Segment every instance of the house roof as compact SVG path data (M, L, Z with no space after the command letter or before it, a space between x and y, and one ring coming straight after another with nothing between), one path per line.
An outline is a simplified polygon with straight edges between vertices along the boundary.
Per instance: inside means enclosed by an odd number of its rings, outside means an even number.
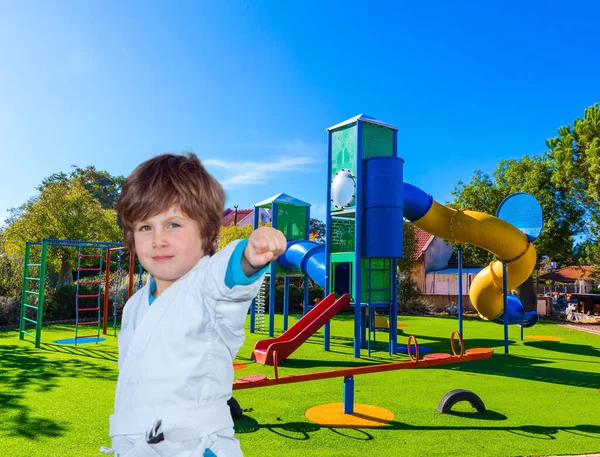
M414 226L417 245L416 254L415 252L416 257L414 260L418 259L427 248L435 236L431 234L415 226Z
M310 204L290 196L284 193L281 193L266 199L254 205L258 207L263 207L271 205L273 203L292 205L299 206L311 206Z
M228 226L234 223L235 216L235 210L229 209L229 208L224 211L221 226ZM237 221L238 223L254 211L253 209L241 209L243 210L237 209Z
M573 283L580 279L591 279L594 275L594 267L590 266L568 266L540 276L540 279L545 280L549 280L554 282Z
M347 125L353 124L359 120L363 122L383 126L394 130L398 130L398 128L392 125L379 120L375 119L370 116L364 114L360 114L326 129L328 131L332 131Z

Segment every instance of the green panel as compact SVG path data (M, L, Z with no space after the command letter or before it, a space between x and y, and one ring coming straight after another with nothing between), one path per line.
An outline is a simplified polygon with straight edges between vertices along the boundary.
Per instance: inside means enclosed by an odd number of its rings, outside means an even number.
M332 163L332 173L330 177L330 182L335 176L336 172L343 168L351 171L354 176L356 176L357 164L357 124L353 124L332 132L331 145ZM330 208L332 212L338 209L330 202Z
M344 252L342 253L331 253L330 258L332 263L354 262L355 258L355 253L353 252Z
M306 212L308 207L303 206L287 205L277 204L277 229L283 232L287 240L305 240L307 231L306 222Z
M369 259L362 259L361 266L361 302L369 302L369 283L371 289L370 298L370 302L385 302L390 301L390 259L380 259L372 258L370 263L371 267L370 280L369 282Z
M306 240L306 213L309 207L283 204L277 204L277 224L276 228L284 233L288 241L295 240ZM296 271L286 271L277 265L276 270L276 274L290 274L299 273L299 269Z
M332 242L331 251L332 253L343 252L354 252L355 248L355 220L349 218L347 219L332 219Z
M393 149L394 131L386 127L367 123L362 123L362 155L363 159L366 158L382 156L393 156Z

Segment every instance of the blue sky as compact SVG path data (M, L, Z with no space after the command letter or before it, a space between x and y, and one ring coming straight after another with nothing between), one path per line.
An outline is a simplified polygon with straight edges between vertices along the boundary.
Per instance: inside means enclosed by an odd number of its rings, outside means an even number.
M45 176L77 166L93 165L112 174L129 174L138 163L161 152L195 151L227 189L229 206L247 207L281 191L314 204L314 216L324 218L326 154L326 128L362 112L399 127L399 153L405 160L404 178L445 202L458 180L469 181L475 168L491 173L499 160L545 151L545 140L556 135L557 128L583 116L583 109L600 100L600 62L597 43L598 2L473 2L340 2L224 1L167 2L67 1L14 1L0 2L0 220L8 216L7 209L25 203Z

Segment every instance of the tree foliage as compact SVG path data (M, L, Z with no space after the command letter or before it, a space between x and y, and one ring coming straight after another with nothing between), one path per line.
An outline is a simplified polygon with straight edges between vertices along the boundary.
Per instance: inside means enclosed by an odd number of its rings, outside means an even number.
M103 209L115 209L121 190L126 178L122 176L112 176L106 171L97 170L94 166L89 166L85 168L80 168L76 166L72 166L73 170L68 175L62 172L53 174L49 177L44 179L38 190L40 190L51 183L70 182L75 182L83 186L100 204Z
M558 136L547 140L546 144L548 148L546 155L553 171L552 182L557 188L573 191L586 211L585 214L586 232L592 244L586 246L588 259L598 265L600 257L600 247L598 243L600 239L600 109L597 103L584 110L584 118L576 118L572 125L563 126L558 129Z
M535 243L539 256L548 256L553 259L564 259L572 256L573 236L580 232L582 217L584 210L574 190L566 187L560 188L553 183L554 170L546 158L539 156L526 156L520 159L504 160L500 162L491 177L479 171L475 172L471 181L467 184L459 182L452 193L456 198L449 206L492 214L495 214L499 205L505 197L516 192L527 192L534 196L541 204L543 216L543 227L539 238ZM478 264L488 263L493 257L490 253L470 245L464 245L463 250L464 262Z
M103 209L99 201L77 180L47 181L40 188L40 193L21 207L3 233L6 252L10 255L22 255L26 241L39 241L43 238L70 239L97 241L119 241L122 237L114 211L109 209ZM55 248L50 251L48 262L50 269L58 267L56 259L60 259L61 282L68 279L76 258L76 251L68 248Z
M240 239L245 239L249 237L253 230L253 226L250 224L240 226L234 225L233 223L228 226L222 227L220 229L219 235L217 238L217 251L223 248L233 241Z
M325 242L326 232L326 224L321 220L314 218L310 218L310 240L318 242Z

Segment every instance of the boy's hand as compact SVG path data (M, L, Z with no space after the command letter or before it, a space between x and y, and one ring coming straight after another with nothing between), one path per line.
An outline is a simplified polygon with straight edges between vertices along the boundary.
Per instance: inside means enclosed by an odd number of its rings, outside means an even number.
M269 262L273 261L286 250L287 242L285 237L282 232L270 227L260 227L251 233L242 258L242 268L246 276L250 276Z

